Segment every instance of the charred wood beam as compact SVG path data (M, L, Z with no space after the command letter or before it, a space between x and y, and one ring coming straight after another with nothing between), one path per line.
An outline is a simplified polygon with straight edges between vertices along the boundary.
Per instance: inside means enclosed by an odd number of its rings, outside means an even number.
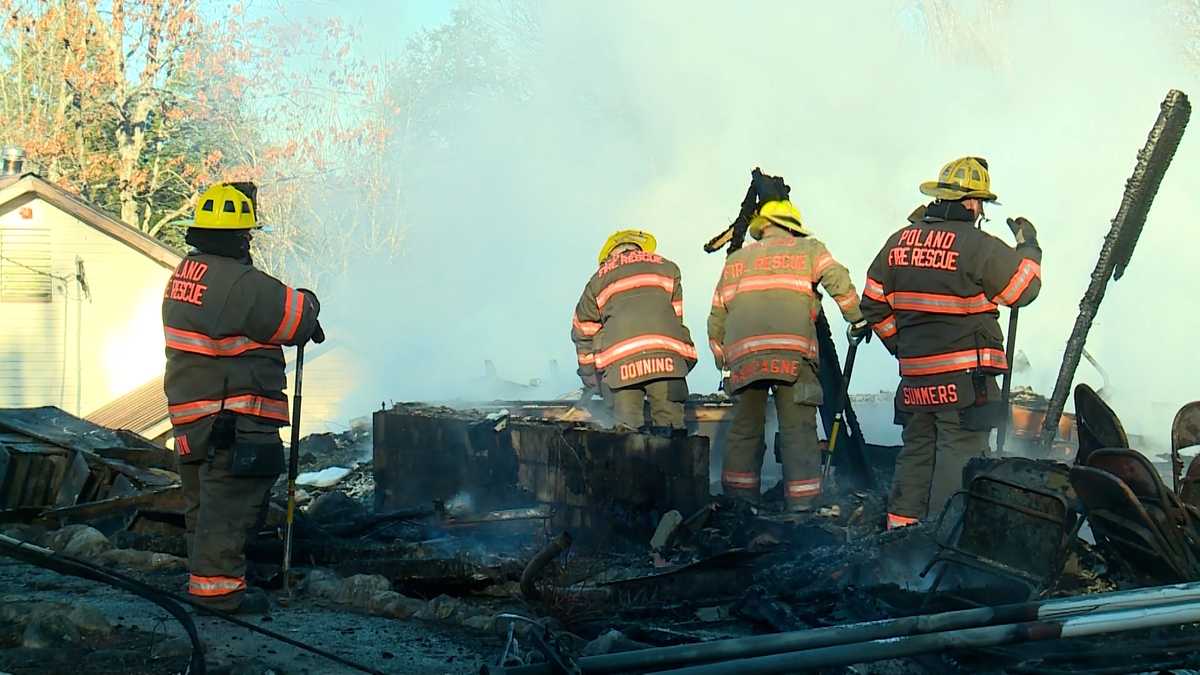
M1059 421L1092 324L1105 294L1109 279L1118 280L1126 269L1154 198L1179 144L1190 116L1191 106L1185 94L1176 90L1170 90L1161 105L1159 115L1138 158L1133 173L1127 182L1121 204L1105 239L1089 285L1080 302L1080 310L1066 346L1063 359L1038 441L1043 452L1048 452L1055 438Z
M571 546L572 540L568 532L563 532L557 537L550 541L530 562L521 575L520 586L523 597L532 602L539 600L541 595L535 584L542 574L546 566Z

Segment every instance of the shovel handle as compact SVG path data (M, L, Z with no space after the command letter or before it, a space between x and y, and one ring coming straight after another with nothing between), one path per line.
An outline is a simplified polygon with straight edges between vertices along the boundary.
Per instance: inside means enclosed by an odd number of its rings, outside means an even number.
M845 365L843 369L841 386L838 393L839 398L836 405L833 422L822 468L822 483L827 478L832 459L841 431L848 392L848 388L856 357L858 343L852 340L848 346Z
M292 556L293 529L296 497L296 482L298 474L298 455L302 401L302 382L304 358L304 343L297 346L291 430L291 441L289 450L286 525L282 570L284 591L290 595L290 563Z

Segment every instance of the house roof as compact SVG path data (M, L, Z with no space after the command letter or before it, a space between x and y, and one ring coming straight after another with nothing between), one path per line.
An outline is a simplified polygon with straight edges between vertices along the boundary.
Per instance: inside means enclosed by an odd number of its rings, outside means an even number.
M168 403L165 394L163 376L160 375L88 414L83 418L88 422L112 429L125 429L153 439L170 430ZM306 359L307 363L311 364L337 349L318 349ZM289 374L294 370L294 350L289 350L286 355L286 369Z
M0 208L28 194L33 194L83 222L137 250L166 268L173 269L181 262L181 256L173 250L131 226L116 219L75 195L33 173L28 173L18 176L0 176Z
M121 396L87 415L84 419L95 424L112 429L126 429L143 435L154 436L159 434L146 434L150 430L155 429L168 419L168 404L164 389L163 377L161 375Z

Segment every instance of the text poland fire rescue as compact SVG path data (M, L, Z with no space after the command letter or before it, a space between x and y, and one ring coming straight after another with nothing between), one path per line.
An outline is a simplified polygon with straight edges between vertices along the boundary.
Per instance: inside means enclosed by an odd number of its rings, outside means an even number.
M208 264L190 260L184 260L173 275L167 287L164 297L170 300L179 301L199 306L203 306L203 296L208 287L201 282L208 271Z

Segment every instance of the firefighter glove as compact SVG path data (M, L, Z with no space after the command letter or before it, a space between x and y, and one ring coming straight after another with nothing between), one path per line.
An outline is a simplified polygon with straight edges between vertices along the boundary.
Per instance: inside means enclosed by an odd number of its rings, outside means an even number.
M316 344L320 344L324 342L326 338L325 334L321 325L319 321L316 324L311 340Z
M303 294L304 294L313 304L318 315L320 311L320 303L316 295L312 290L301 288L296 291Z
M857 322L848 324L846 334L849 343L857 345L865 339L869 343L871 335L870 324L864 319L862 319Z
M1031 222L1022 216L1015 219L1011 218L1007 219L1007 223L1015 238L1018 248L1028 246L1037 247L1037 231Z

